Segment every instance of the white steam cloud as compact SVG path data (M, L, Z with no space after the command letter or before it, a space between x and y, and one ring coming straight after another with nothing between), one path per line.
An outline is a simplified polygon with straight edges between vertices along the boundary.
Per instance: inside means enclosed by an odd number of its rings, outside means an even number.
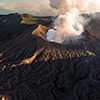
M50 0L50 6L58 10L59 10L60 15L57 17L54 23L54 29L50 29L47 34L47 40L50 41L61 43L65 42L64 41L68 42L70 40L77 40L81 38L82 38L82 32L84 31L84 27L90 20L90 18L87 18L87 19L82 16L81 15L81 14L86 13L92 13L99 12L100 10L100 0Z

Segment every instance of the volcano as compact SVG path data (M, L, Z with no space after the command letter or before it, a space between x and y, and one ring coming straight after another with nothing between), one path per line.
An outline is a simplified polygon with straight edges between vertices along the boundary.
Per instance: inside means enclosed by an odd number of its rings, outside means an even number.
M0 15L0 99L3 100L100 100L100 45L100 19L96 18L89 22L89 23L85 28L84 34L83 38L76 42L71 42L67 44L61 44L53 42L50 42L46 41L46 34L49 29L50 29L52 21L52 17L37 17L30 15L26 14L20 15L22 14L11 14L7 15Z

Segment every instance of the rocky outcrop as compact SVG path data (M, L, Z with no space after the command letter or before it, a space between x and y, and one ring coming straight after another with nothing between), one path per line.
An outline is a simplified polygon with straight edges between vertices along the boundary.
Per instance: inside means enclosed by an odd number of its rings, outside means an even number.
M32 34L39 36L45 39L46 39L46 34L49 29L49 28L40 24L39 24L37 28L34 30L33 30Z

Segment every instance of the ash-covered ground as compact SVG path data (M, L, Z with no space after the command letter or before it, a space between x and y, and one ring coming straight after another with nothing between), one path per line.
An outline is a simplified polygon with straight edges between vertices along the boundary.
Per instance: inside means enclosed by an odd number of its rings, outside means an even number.
M29 15L13 14L9 14L11 15L1 15L0 18L0 99L3 100L100 100L100 20L96 18L91 21L85 28L85 31L83 35L83 38L76 42L74 42L70 41L70 43L64 44L60 44L46 41L46 34L49 29L52 22L51 17L46 17L42 18L38 17L34 17ZM30 19L31 16L31 21Z

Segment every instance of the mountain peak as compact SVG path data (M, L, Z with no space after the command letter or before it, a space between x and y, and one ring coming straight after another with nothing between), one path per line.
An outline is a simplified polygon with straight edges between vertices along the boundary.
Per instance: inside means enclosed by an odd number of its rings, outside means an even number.
M37 28L32 32L32 34L42 37L46 35L46 34L49 29L49 28L43 25L39 24Z

